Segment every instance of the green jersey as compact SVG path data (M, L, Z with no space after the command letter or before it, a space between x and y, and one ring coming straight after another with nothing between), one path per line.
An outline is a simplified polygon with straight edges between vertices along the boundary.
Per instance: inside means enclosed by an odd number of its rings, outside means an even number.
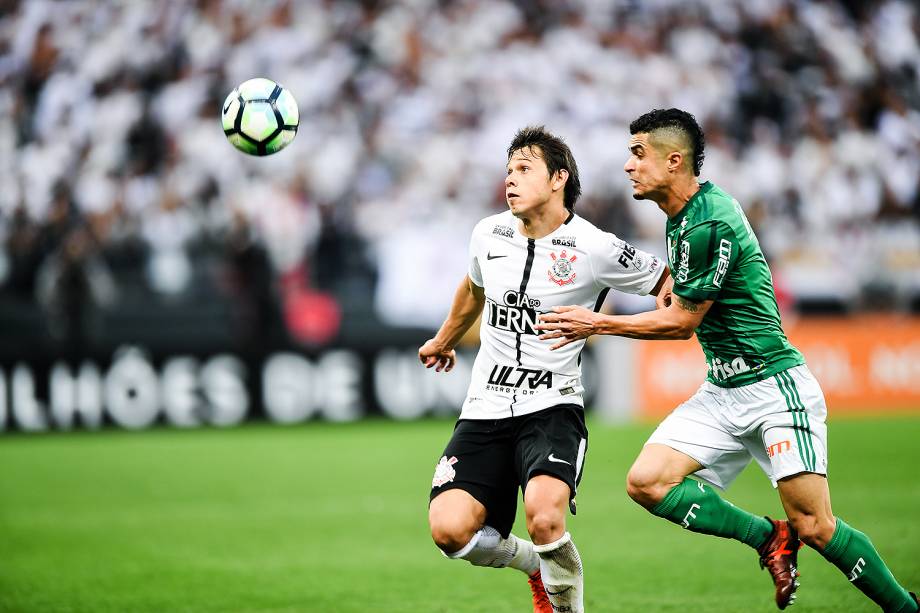
M721 387L738 387L758 381L804 362L803 355L786 339L773 289L772 276L757 239L738 201L707 181L677 215L668 220L666 228L669 264L674 278L673 294L693 301L714 300L696 332L708 364L708 380Z

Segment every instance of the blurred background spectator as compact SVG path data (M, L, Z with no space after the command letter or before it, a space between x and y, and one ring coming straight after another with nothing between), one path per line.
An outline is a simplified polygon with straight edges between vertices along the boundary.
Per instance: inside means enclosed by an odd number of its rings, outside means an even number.
M42 339L81 352L127 337L143 342L235 342L250 345L291 337L309 346L360 337L379 323L431 328L441 323L465 264L469 231L480 217L502 210L505 149L518 127L543 123L570 142L581 170L584 193L577 212L644 248L662 254L664 217L653 203L632 201L623 172L629 121L651 108L677 106L695 113L707 133L704 174L740 199L763 244L783 302L791 311L840 313L871 309L920 310L920 12L909 0L861 1L729 0L725 2L564 0L254 1L245 0L52 2L0 0L0 321L10 341ZM301 107L300 133L289 150L267 159L247 158L226 143L218 122L221 102L233 86L256 75L275 79L291 90ZM651 305L614 296L607 308L630 311Z

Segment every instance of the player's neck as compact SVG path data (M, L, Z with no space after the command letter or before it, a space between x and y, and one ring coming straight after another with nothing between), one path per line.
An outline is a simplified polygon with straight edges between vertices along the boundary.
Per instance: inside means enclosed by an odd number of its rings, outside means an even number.
M563 206L555 206L547 205L518 218L521 234L530 239L540 239L550 234L563 225L570 215L570 211Z
M668 187L666 191L662 193L660 199L656 199L657 204L666 214L669 218L673 218L681 212L693 196L699 191L700 187L694 176L689 179L681 181L676 181Z

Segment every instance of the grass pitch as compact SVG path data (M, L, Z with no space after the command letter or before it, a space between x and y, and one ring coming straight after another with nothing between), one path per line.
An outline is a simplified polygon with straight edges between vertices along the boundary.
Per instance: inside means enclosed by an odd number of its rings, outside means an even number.
M230 430L76 433L35 436L9 435L0 438L0 611L130 611L491 612L529 611L529 589L519 571L476 568L440 557L427 535L426 508L431 475L453 425L443 420L408 423L368 421L344 425L314 423L288 428L257 424ZM591 612L715 611L773 612L771 579L758 568L755 552L736 542L693 534L650 515L627 499L623 489L624 474L653 426L641 425L612 428L594 422L577 516L569 524L586 566L586 607ZM920 417L834 421L829 424L831 487L835 513L869 534L898 578L911 590L920 586ZM801 550L802 585L795 611L876 611L874 607L813 550ZM782 515L778 498L764 475L752 465L726 495L729 500L756 513ZM515 532L525 534L520 516Z

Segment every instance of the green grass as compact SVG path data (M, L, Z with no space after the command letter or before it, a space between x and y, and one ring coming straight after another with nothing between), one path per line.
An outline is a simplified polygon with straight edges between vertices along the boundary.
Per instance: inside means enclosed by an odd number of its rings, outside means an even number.
M430 541L426 520L427 497L434 466L452 428L445 420L408 423L371 421L347 425L313 423L289 428L256 425L225 431L214 430L82 433L0 437L0 611L128 611L505 612L529 610L529 593L524 577L516 571L477 568L441 557ZM576 517L569 522L586 567L587 611L774 611L770 579L757 566L755 553L739 543L688 533L645 512L626 498L622 483L632 459L651 430L648 424L614 428L595 423ZM898 578L912 590L920 587L920 418L830 422L830 480L835 512L870 535ZM874 607L814 551L803 550L799 562L804 577L796 611L875 611ZM781 514L775 491L757 467L750 467L728 493L730 501L760 514Z

